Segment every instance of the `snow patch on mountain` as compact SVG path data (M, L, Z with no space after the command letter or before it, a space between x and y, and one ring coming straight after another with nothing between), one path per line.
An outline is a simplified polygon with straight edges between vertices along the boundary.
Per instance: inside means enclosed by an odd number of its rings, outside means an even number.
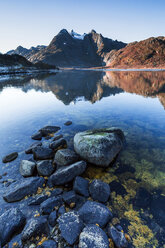
M77 33L72 30L71 33L70 33L73 38L83 40L86 34L85 32L83 35Z

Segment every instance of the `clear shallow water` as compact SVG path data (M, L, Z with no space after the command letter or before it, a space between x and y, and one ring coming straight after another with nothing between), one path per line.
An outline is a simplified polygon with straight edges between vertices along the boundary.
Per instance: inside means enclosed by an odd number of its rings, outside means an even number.
M132 244L136 247L163 247L163 229L165 225L164 201L165 191L165 165L164 167L165 156L165 72L99 72L71 71L69 72L62 72L55 75L43 75L36 78L26 77L0 81L0 158L9 153L15 151L19 151L19 158L15 161L6 165L0 164L0 175L7 171L8 175L4 178L11 179L17 179L21 177L18 172L19 164L19 160L26 157L23 152L32 142L30 136L43 126L48 125L58 125L62 128L59 133L63 133L68 142L70 148L73 144L73 137L76 132L94 128L99 128L113 126L119 127L125 132L127 144L114 165L107 170L91 167L87 170L86 175L89 179L96 178L100 178L109 183L116 182L125 189L125 193L112 191L111 200L109 206L115 214L114 223L120 222L132 238ZM148 199L146 207L141 207L140 203L144 199ZM67 127L63 124L70 119L74 123ZM0 188L3 192L3 183ZM150 195L146 196L146 190ZM136 199L137 191L139 196Z

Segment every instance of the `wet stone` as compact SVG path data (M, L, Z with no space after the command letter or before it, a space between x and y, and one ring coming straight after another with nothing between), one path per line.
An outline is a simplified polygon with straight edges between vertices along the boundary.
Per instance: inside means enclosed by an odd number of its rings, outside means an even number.
M25 226L21 236L22 241L24 242L32 238L33 237L42 236L40 235L44 234L48 235L49 234L49 230L48 223L46 218L42 216L39 217L30 219Z
M40 208L41 212L46 215L51 213L54 209L55 207L59 207L63 204L62 197L63 196L56 196L58 197L53 197L49 198L45 201L41 203Z
M8 189L7 193L3 196L4 200L8 202L15 202L21 200L26 196L31 195L37 192L37 191L39 187L43 187L43 185L45 182L44 178L36 177L32 177L24 179L22 181L16 182L17 183L11 185L10 189Z
M55 133L61 129L59 126L46 126L42 128L38 131L41 132L42 136L44 137L50 134Z
M45 161L38 162L37 165L37 170L39 175L44 176L50 176L54 171L54 169L51 161L49 160L43 160Z
M72 181L76 176L80 175L85 171L86 167L86 162L84 161L80 161L66 167L61 168L56 171L55 173L51 175L48 181L50 181L54 186L57 185L65 185L67 183Z
M60 216L57 221L59 225L59 228L61 232L62 237L65 239L68 244L73 245L77 240L82 229L83 229L84 225L82 221L79 217L79 215L75 212L69 212Z
M61 206L58 210L58 215L61 215L65 213L66 211L65 206Z
M91 196L93 200L98 200L99 202L103 202L103 203L107 202L110 196L110 187L107 183L103 182L100 180L97 179L95 180L91 183L90 184L89 189Z
M42 245L37 246L37 248L57 248L57 243L55 241L51 240L49 240L45 241Z
M44 201L48 199L48 196L43 194L39 195L38 195L34 197L30 200L28 204L29 206L34 205L39 205Z
M33 150L33 155L35 160L46 160L53 159L54 155L54 152L52 151L53 150L45 147L35 147Z
M89 182L88 180L83 178L84 177L77 176L74 181L73 190L77 193L83 196L88 197L89 197L89 192L88 190Z
M52 150L56 151L60 149L66 148L67 147L67 143L65 139L61 138L62 139L59 139L55 141L53 141L52 144L51 142L49 146Z
M34 140L41 140L42 139L42 135L41 132L38 132L34 134L30 137Z
M108 238L105 232L99 227L95 225L87 225L83 230L80 235L79 240L79 248L107 248L109 247L109 243Z
M63 124L66 126L70 126L72 123L72 121L68 121Z
M28 177L33 175L35 170L35 165L36 167L35 163L27 160L22 160L20 164L20 168L19 171L20 169L20 174L24 177Z
M103 227L109 222L112 217L112 213L111 212L106 206L102 204L97 202L88 201L83 204L83 205L78 211L81 218L85 224L97 224L101 227Z
M55 136L53 139L53 141L56 141L64 137L63 136L62 134L59 135Z
M32 149L38 146L42 146L42 142L36 141L38 142L34 142L30 147L25 150L25 153L27 154L31 154L34 152L31 150L34 150Z
M63 196L63 200L66 204L70 205L71 203L75 203L76 201L76 195L74 191L72 189L71 191L65 192L63 193L62 198Z
M9 242L10 241L14 234L20 231L24 227L26 220L24 216L21 211L17 208L10 208L10 209L4 212L0 217L0 242L3 247L7 242Z
M57 188L55 189L51 192L51 196L57 196L62 194L63 192L63 190L61 188Z
M69 149L61 149L57 151L55 155L54 162L55 163L57 163L57 165L64 166L72 164L78 161L79 157L75 152Z
M57 215L57 211L55 210L52 212L51 212L48 219L50 226L54 227L56 224Z
M113 226L111 226L110 228L109 226L108 232L108 236L112 239L115 244L117 248L122 248L127 247L128 243L123 232L119 231Z
M18 153L16 152L12 152L14 153L9 154L4 157L3 157L2 161L3 163L7 163L12 161L16 159L18 157Z

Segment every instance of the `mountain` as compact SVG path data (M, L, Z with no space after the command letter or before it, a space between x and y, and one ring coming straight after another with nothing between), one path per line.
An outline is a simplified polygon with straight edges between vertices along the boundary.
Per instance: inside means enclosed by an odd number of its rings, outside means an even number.
M155 38L153 37L141 41L128 44L128 45L121 49L117 51L112 51L108 54L106 56L104 61L106 62L107 67L114 68L165 68L165 37L160 36Z
M115 41L111 39L105 38L100 34L96 33L93 29L90 33L81 35L76 33L72 30L70 34L65 28L56 35L47 47L44 47L38 50L40 51L28 52L30 51L19 46L14 52L22 55L26 57L30 61L35 63L41 61L48 64L52 65L56 65L62 67L85 67L100 66L105 65L104 58L105 54L109 52L114 49L118 50L126 46L126 44L122 42L115 40Z
M23 46L18 46L15 50L11 50L6 53L7 55L11 55L16 54L23 56L27 59L29 59L31 56L45 48L47 46L41 45L36 46L38 47L32 47L29 49L22 47Z

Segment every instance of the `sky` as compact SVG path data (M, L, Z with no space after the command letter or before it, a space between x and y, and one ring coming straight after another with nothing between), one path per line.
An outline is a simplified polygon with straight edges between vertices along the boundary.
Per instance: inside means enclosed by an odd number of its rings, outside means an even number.
M63 27L69 31L73 30L79 33L88 33L93 29L102 34L103 36L129 43L130 42L142 40L150 37L165 36L165 0L83 0L0 0L0 52L3 53L15 48L20 45L27 48L39 45L48 45L52 39Z

